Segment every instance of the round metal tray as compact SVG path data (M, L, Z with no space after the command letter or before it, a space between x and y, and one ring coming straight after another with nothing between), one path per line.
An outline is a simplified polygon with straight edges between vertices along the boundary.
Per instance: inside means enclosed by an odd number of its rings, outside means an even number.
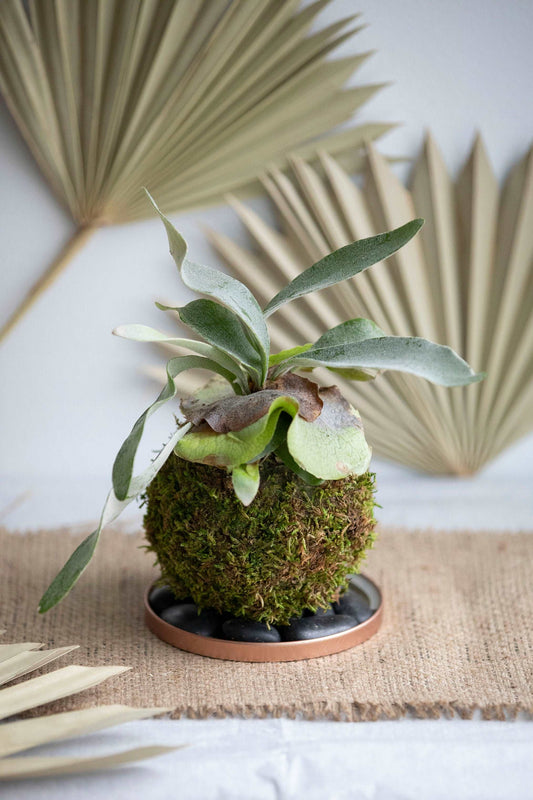
M252 662L277 662L303 660L342 652L366 641L378 631L382 621L383 599L380 590L370 579L363 575L353 575L350 580L350 586L366 595L373 613L369 619L343 632L310 640L273 643L261 643L239 642L203 636L183 630L164 621L152 609L148 600L153 584L148 587L144 597L145 621L149 629L159 638L177 648L200 655L219 659Z

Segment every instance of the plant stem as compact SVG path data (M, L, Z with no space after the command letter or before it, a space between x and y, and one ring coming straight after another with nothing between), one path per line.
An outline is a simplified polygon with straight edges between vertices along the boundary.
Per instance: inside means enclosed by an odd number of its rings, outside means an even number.
M22 301L0 330L0 342L4 340L23 317L31 308L38 299L53 283L85 243L94 230L95 226L85 226L78 228L42 276L35 282Z

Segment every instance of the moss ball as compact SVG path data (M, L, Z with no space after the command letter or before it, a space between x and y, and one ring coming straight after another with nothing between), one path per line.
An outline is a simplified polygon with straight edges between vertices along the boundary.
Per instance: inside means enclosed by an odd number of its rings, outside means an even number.
M145 496L147 507L144 521L149 547L156 554L164 582L168 583L178 597L190 597L200 606L270 624L287 624L291 617L300 616L304 610L322 608L337 597L339 589L347 586L347 575L357 571L365 551L374 540L374 504L375 476L371 473L326 483L317 487L307 486L274 456L270 456L260 465L261 487L251 506L244 507L233 492L230 476L224 470L189 462L172 455L150 485Z

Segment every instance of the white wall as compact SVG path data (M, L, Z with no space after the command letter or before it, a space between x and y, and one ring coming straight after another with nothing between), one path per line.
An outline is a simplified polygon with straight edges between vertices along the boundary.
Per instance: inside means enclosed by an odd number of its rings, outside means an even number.
M71 480L92 475L100 490L109 475L113 457L136 416L152 399L155 387L139 376L139 365L158 359L148 347L111 338L110 329L123 322L143 322L169 328L152 303L159 296L179 302L184 296L168 253L164 231L156 220L98 231L64 274L0 348L1 402L0 410L1 474L16 484L36 488L65 475ZM344 54L374 49L378 51L359 71L356 82L394 82L365 106L358 120L400 121L404 124L379 145L385 153L414 156L426 128L432 128L452 169L464 159L476 129L482 130L499 176L533 139L533 105L531 98L533 3L529 0L335 0L322 16L324 25L359 10L369 27L342 48ZM71 224L50 193L4 107L0 114L0 244L1 266L0 321L4 319L71 233ZM186 237L194 260L217 263L203 238L201 226L207 224L238 238L241 227L230 210L224 207L176 216L174 221ZM163 411L153 424L151 441L157 445L167 435L171 416Z

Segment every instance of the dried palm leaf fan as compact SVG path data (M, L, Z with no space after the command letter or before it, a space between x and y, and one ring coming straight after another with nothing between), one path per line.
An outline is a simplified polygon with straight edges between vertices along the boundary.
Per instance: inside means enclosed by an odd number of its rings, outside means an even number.
M176 747L148 746L95 757L31 756L17 757L21 752L60 740L75 737L126 722L168 712L165 708L136 708L120 705L96 707L0 723L0 781L95 771L130 763L172 751ZM0 689L0 721L58 699L67 697L97 685L130 668L121 666L93 667L71 665L5 688ZM73 650L78 646L64 647L41 651L42 643L23 642L12 644L0 644L0 687L48 664Z
M376 85L345 89L345 83L369 53L331 61L327 56L360 28L346 30L352 16L310 35L308 31L316 16L332 0L321 0L299 11L298 0L71 0L2 0L0 7L0 89L42 171L77 225L77 232L3 328L0 338L6 335L97 226L139 219L151 213L140 187L147 185L167 211L179 211L220 201L226 191L257 188L257 177L266 164L285 165L285 154L291 149L305 156L315 153L317 138L352 167L357 165L359 145L386 132L391 125L369 124L322 137L345 120L380 87Z
M515 165L502 189L498 186L480 138L456 182L450 177L433 139L429 136L413 170L410 190L405 188L382 157L370 146L364 189L359 189L333 157L322 154L323 178L305 159L293 158L291 178L274 169L263 182L280 219L281 231L275 230L237 199L232 204L254 240L255 251L249 252L220 234L211 233L211 241L233 271L264 299L319 257L349 242L400 225L418 215L427 221L420 236L388 261L345 284L300 301L299 308L275 315L270 323L279 349L313 340L326 329L357 314L369 317L390 334L423 336L455 348L477 370L487 370L488 378L474 387L450 389L419 383L408 375L386 375L378 382L342 383L342 391L360 411L376 454L431 473L472 474L506 447L533 428L533 150Z

